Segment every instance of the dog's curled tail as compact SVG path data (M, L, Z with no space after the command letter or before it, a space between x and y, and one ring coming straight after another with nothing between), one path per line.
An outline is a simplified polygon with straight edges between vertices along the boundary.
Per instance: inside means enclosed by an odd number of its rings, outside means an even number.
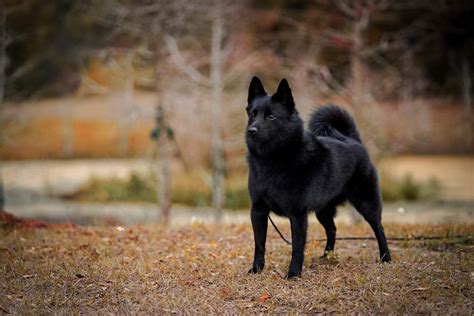
M344 109L338 106L330 104L319 107L312 113L309 122L309 129L314 135L331 137L339 139L342 138L340 134L353 139L361 143L361 139L355 123L351 115Z

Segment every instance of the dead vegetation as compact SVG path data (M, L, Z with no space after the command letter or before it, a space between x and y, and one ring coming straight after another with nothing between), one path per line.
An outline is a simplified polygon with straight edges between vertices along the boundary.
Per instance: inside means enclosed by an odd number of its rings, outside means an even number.
M267 263L264 273L257 275L245 274L251 263L253 251L253 240L250 225L218 227L196 224L188 227L168 229L158 226L108 227L81 227L69 226L34 229L15 225L5 225L0 231L0 313L30 314L63 313L182 313L301 313L399 313L472 314L474 298L473 284L474 264L473 225L408 226L386 225L387 236L441 235L445 236L462 234L471 237L430 241L390 241L394 261L390 264L380 264L376 262L378 255L376 241L340 241L336 242L337 254L326 261L318 260L324 245L314 239L324 236L320 227L310 227L306 258L302 278L290 281L283 279L290 257L290 249L270 228L267 246ZM365 225L339 227L339 236L371 236L370 228Z

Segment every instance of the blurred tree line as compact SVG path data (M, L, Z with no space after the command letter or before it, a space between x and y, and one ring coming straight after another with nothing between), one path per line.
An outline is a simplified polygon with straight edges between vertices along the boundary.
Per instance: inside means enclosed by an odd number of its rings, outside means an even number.
M386 1L264 0L243 2L245 14L239 22L244 27L238 28L251 38L252 49L270 50L274 57L290 67L305 58L325 67L314 72L309 66L308 71L315 79L335 89L346 86L351 77L351 53L355 48L353 22L360 19L364 12L368 13L368 24L362 29L364 42L360 52L360 58L366 68L386 74L387 69L398 69L402 74L402 81L421 81L410 86L425 95L461 96L462 86L462 68L474 58L474 1L450 1L443 0L427 1ZM140 32L126 24L128 13L119 10L133 11L155 2L151 1L37 0L13 1L5 0L3 6L6 16L6 73L5 99L15 100L36 97L65 95L77 89L81 79L80 71L88 66L89 58L110 47L132 47L139 44ZM191 31L196 39L200 36L198 19L189 13L176 36L184 36ZM194 2L190 2L172 11L165 11L169 16L154 22L172 24L183 17L181 10L185 11ZM395 92L404 82L385 88L383 97L399 97ZM147 24L151 31L155 26ZM154 45L161 45L160 41L155 41ZM147 35L157 36L153 31ZM152 22L144 18L143 23ZM147 38L148 45L153 39ZM187 41L191 48L194 43ZM124 26L130 27L126 33Z
M6 98L15 100L33 97L58 96L70 93L76 89L80 81L80 71L88 64L88 57L98 53L97 49L101 49L114 42L112 29L102 22L100 17L93 12L100 6L100 1L73 1L65 0L45 1L28 0L23 2L13 1L7 1L3 6L7 12L6 21L6 29L9 43L6 49L7 61L5 69L7 81L6 86Z
M213 170L209 185L212 189L212 205L219 211L224 204L224 179L231 170L239 172L245 164L245 148L241 135L244 118L243 104L249 77L256 74L275 82L284 76L289 78L301 103L299 107L303 115L317 99L326 100L335 95L351 108L363 131L369 134L367 145L372 153L392 150L411 150L406 141L420 152L435 152L438 135L433 132L423 106L416 106L414 99L434 97L450 97L464 101L464 114L461 130L465 139L463 150L472 151L472 131L471 78L474 53L474 2L466 0L451 1L445 0L333 0L263 0L259 1L207 0L52 0L48 1L32 0L2 0L0 6L0 106L4 100L13 101L62 96L78 92L96 65L120 69L111 76L119 83L112 111L117 127L118 156L126 156L129 148L129 133L136 108L133 92L136 88L156 91L154 103L169 121L162 124L170 127L194 164ZM73 157L75 139L71 106L64 102L63 150L65 157ZM157 179L165 179L173 153L171 141L163 137L156 140L160 164ZM380 111L377 101L398 100L396 135L382 135L392 112ZM169 196L169 183L162 183L160 191ZM167 208L169 198L162 198L162 209Z

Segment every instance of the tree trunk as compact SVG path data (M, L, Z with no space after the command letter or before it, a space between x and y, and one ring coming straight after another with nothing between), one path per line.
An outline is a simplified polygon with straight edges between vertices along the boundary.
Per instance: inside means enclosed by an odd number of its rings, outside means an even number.
M384 138L383 134L384 130L381 126L383 121L376 103L370 92L370 88L368 84L368 72L363 60L364 52L367 48L366 42L364 37L368 27L370 19L370 10L369 6L361 5L356 8L353 14L352 37L352 41L353 45L350 58L350 76L351 80L349 88L353 113L363 134L370 134L369 141L365 144L373 157L377 157L382 154L381 148Z
M471 77L470 64L469 60L464 53L462 65L462 78L463 90L464 112L464 132L466 137L465 140L465 145L468 152L472 151L474 146L473 141L473 121L471 91Z
M169 184L170 180L169 163L169 143L164 134L158 140L158 148L159 153L158 162L158 202L161 215L160 220L166 227L169 223L170 213L170 195Z
M156 141L157 165L157 200L160 213L160 222L167 226L169 223L171 202L170 204L170 151L170 138L168 134L168 127L165 114L161 105L158 105L156 115L156 127L157 137Z
M362 13L361 17L354 20L353 24L353 28L352 37L353 47L350 58L351 84L351 90L354 110L358 112L363 105L365 97L366 91L365 79L364 66L362 62L362 50L364 46L364 41L363 36L368 24L368 17L366 13Z
M3 107L5 87L5 78L6 56L6 33L5 29L6 25L6 16L5 11L2 4L0 4L0 123L2 123L4 119L3 114ZM5 198L4 193L3 180L2 163L0 160L0 213L4 211ZM4 130L0 129L0 146L3 142L3 131Z
M212 95L211 109L212 119L212 134L211 138L212 154L212 205L216 212L216 221L220 221L222 217L222 210L224 199L224 190L223 186L224 174L224 167L223 144L221 129L221 123L222 117L221 112L223 88L222 75L222 48L223 34L222 5L220 1L216 1L214 11L212 26L211 53L210 60L210 79Z

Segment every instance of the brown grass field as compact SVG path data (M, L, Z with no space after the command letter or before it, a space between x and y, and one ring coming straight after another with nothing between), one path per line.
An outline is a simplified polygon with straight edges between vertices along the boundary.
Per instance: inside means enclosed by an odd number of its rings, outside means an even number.
M406 226L385 225L387 236L444 236L461 234L469 237L424 241L389 241L394 260L390 265L377 263L378 251L375 241L336 241L336 255L325 261L318 260L325 243L315 240L324 236L321 227L310 227L303 277L288 281L283 278L290 259L290 247L282 242L270 226L267 246L266 268L261 275L248 275L253 253L253 239L250 225L234 225L221 227L196 224L180 228L164 228L160 226L106 227L54 227L38 229L4 226L0 230L0 313L26 314L131 313L197 313L201 314L308 313L344 314L348 313L449 314L473 315L474 301L474 256L473 225ZM372 236L368 225L338 227L338 236ZM288 237L289 231L283 230Z

